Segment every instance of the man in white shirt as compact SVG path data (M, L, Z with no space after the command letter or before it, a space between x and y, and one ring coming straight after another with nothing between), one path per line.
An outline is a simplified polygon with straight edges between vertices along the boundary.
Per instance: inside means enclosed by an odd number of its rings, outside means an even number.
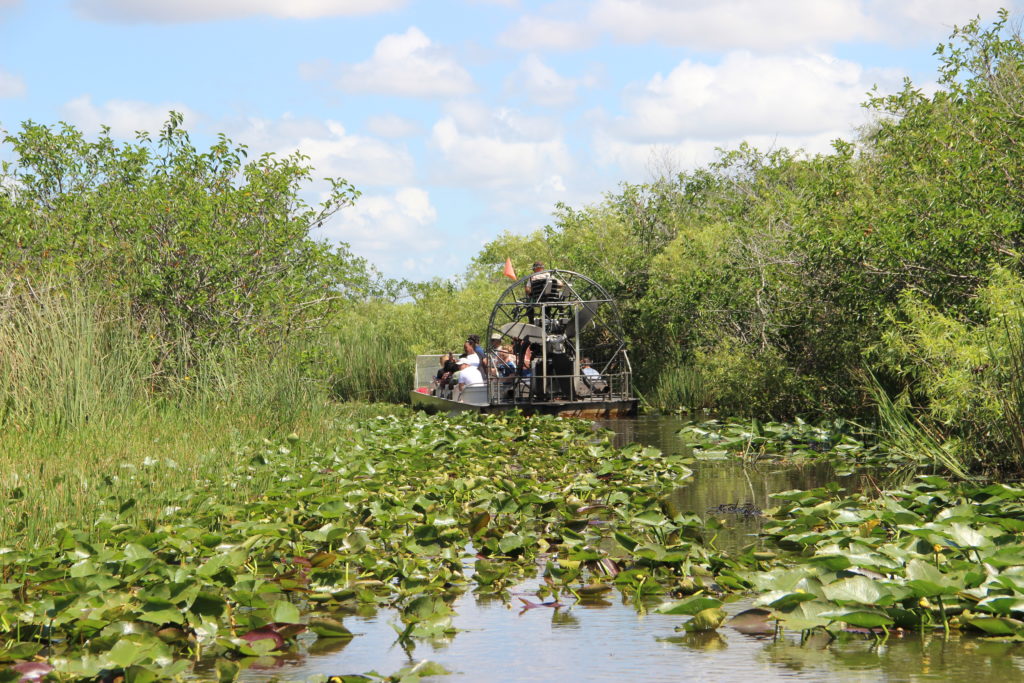
M458 400L461 401L463 390L467 387L484 385L485 381L477 365L473 365L468 358L464 357L457 360L460 369L458 380Z

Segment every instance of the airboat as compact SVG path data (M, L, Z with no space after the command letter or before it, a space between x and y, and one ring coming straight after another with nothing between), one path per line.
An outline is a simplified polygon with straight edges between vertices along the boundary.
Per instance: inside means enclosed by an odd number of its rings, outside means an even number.
M518 410L525 414L544 414L589 418L618 417L636 414L638 402L632 390L632 371L617 306L603 287L588 277L572 271L552 269L523 276L504 291L494 305L482 343L488 345L480 367L483 384L460 387L440 370L444 354L417 355L411 402L414 408L432 412L472 412L489 413Z

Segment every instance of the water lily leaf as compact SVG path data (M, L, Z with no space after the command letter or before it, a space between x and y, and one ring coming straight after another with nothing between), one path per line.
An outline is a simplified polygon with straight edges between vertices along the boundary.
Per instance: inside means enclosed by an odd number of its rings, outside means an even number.
M272 613L272 617L275 622L290 624L298 623L300 619L300 614L298 608L293 604L286 600L279 600L273 604Z
M989 635L1002 636L1011 636L1020 633L1024 628L1024 622L1014 619L1006 617L975 617L964 620L966 624Z
M905 574L908 579L926 581L937 584L941 584L944 579L943 574L935 567L931 564L918 559L914 559L907 563Z
M762 595L755 601L755 605L762 605L770 607L774 609L780 609L784 610L803 602L807 602L816 599L816 595L803 591L772 591Z
M864 604L884 604L891 603L892 595L877 582L862 576L857 575L849 578L839 580L823 586L823 593L826 598L833 601L843 603L849 602Z
M1024 598L1013 596L994 596L983 599L976 605L976 609L994 613L1003 616L1007 616L1013 612L1024 612Z
M721 626L728 614L719 607L713 607L701 611L694 615L692 619L686 622L682 627L688 632L701 632L712 631Z
M270 628L259 628L248 632L240 636L240 639L247 642L254 651L261 652L266 652L283 649L286 644L285 638L275 630ZM245 648L240 648L243 652Z
M958 523L952 523L949 528L948 535L955 543L961 547L974 548L983 548L993 545L992 540L978 531L967 525Z
M344 547L351 552L356 553L360 553L364 551L369 544L369 538L365 532L361 531L355 531L344 536Z
M893 624L894 620L887 614L880 611L864 609L846 609L842 610L834 610L822 612L819 616L848 624L852 626L863 628L870 628L887 627Z
M703 610L721 607L722 601L705 596L697 596L682 601L668 602L662 604L655 608L654 612L662 614L675 615L695 615Z
M334 553L326 552L317 552L310 559L310 564L316 568L326 568L331 566L336 561L338 556Z
M201 616L217 618L223 615L226 609L226 601L221 597L213 593L201 591L196 596L189 609L191 613Z
M148 548L136 543L127 543L124 549L124 558L130 562L133 562L142 559L149 559L154 557L153 553Z
M752 608L739 613L729 619L726 625L742 633L749 634L761 634L774 633L776 628L774 621L774 617L772 612L764 609Z
M41 680L48 674L53 671L53 667L49 664L45 662L33 661L25 661L14 664L8 671L15 672L14 676L4 678L5 671L0 671L0 681L28 681Z
M825 568L831 571L839 571L851 567L853 563L851 559L846 555L840 554L814 555L807 559L808 564Z
M340 621L329 617L316 617L309 620L308 626L311 631L320 637L335 638L352 638L354 634Z
M633 552L635 548L639 545L639 541L638 541L623 533L619 532L614 532L613 537L623 548L629 552Z
M333 500L322 504L316 512L322 517L333 519L338 518L345 514L348 508L347 503L343 500Z
M42 649L43 645L39 643L21 642L13 642L8 644L4 643L4 647L0 648L0 662L9 662L21 659L28 659L35 655L38 651Z
M158 625L162 625L167 623L180 624L184 623L184 618L180 610L172 603L168 601L158 600L150 600L143 605L141 612L138 616L139 620L152 623Z
M501 552L506 554L513 550L520 549L523 545L523 538L516 534L507 534L499 540L498 547Z
M214 548L221 544L223 537L221 534L209 532L201 534L199 540L202 545L207 548Z
M490 512L482 511L472 517L468 529L470 537L474 537L488 525L491 520Z

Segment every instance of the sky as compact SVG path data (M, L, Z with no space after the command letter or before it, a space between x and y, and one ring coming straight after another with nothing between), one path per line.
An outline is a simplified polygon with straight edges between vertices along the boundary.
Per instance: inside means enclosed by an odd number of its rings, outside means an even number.
M310 157L316 180L305 191L312 202L325 191L324 177L344 177L363 193L358 201L318 229L314 237L345 242L388 276L419 280L460 274L483 245L503 232L527 233L548 224L559 201L577 207L598 202L624 182L647 182L666 171L691 171L745 140L762 149L783 147L826 153L835 138L851 139L868 118L860 104L875 85L884 93L899 89L905 76L924 89L935 88L935 48L954 28L979 15L988 23L1002 6L1018 17L1022 0L0 0L0 129L14 131L26 120L50 124L65 121L93 134L106 124L116 136L130 141L138 130L157 131L171 109L181 112L196 144L210 144L219 132L249 147L250 154L302 152Z

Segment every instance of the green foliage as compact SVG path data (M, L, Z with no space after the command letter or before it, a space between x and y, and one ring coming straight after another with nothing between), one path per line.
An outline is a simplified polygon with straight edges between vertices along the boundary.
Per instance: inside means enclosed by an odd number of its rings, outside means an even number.
M1024 279L1004 268L996 268L985 286L978 290L970 319L945 313L919 296L906 294L897 313L892 313L889 326L872 355L883 370L903 380L915 401L924 407L921 417L946 450L978 467L1019 468L1024 461L1019 431L1020 401L1024 380L1021 350L1024 346Z
M247 161L245 149L222 136L204 153L192 145L179 114L172 112L155 141L142 132L135 143L116 143L106 130L93 142L67 123L53 128L27 121L18 133L2 138L13 158L0 169L0 258L6 274L32 284L62 275L73 285L101 290L106 298L121 300L138 325L159 338L166 356L156 362L189 362L188 351L282 335L316 326L336 301L366 296L372 281L365 264L342 247L334 248L309 238L309 230L353 202L359 194L344 180L329 180L331 188L321 205L313 209L301 199L301 190L312 174L301 155L279 158L269 154Z
M399 303L377 300L351 304L334 316L319 338L313 371L323 377L333 396L345 400L361 400L405 402L413 383L413 358L418 354L449 352L460 353L468 334L482 334L486 327L493 303L510 281L493 277L472 279L459 287L441 282L423 283L412 289L413 300Z
M551 226L529 237L503 236L487 247L474 266L495 268L507 254L523 260L530 254L557 254L557 267L584 272L598 280L621 302L641 391L659 407L704 407L723 412L781 416L827 414L868 415L873 410L863 371L881 357L863 353L892 344L889 359L901 353L893 337L905 316L924 330L924 310L941 311L931 324L947 326L949 349L914 350L916 373L932 362L943 383L914 398L936 402L935 416L951 422L967 414L955 402L969 402L970 366L983 366L990 336L954 330L957 324L971 330L989 315L975 302L995 266L1019 272L1023 238L1019 220L1024 202L1021 119L1024 96L1024 43L1008 26L1005 12L989 27L976 20L958 29L936 52L940 62L940 88L929 96L909 83L897 94L873 96L864 104L877 118L855 141L834 141L832 153L813 156L781 149L763 153L746 145L722 153L717 162L692 172L667 173L652 183L622 186L597 205L576 209L560 205ZM991 393L971 411L970 448L989 441L973 441L996 427L1007 402ZM887 388L899 390L910 374L886 372ZM962 340L957 373L943 361Z

